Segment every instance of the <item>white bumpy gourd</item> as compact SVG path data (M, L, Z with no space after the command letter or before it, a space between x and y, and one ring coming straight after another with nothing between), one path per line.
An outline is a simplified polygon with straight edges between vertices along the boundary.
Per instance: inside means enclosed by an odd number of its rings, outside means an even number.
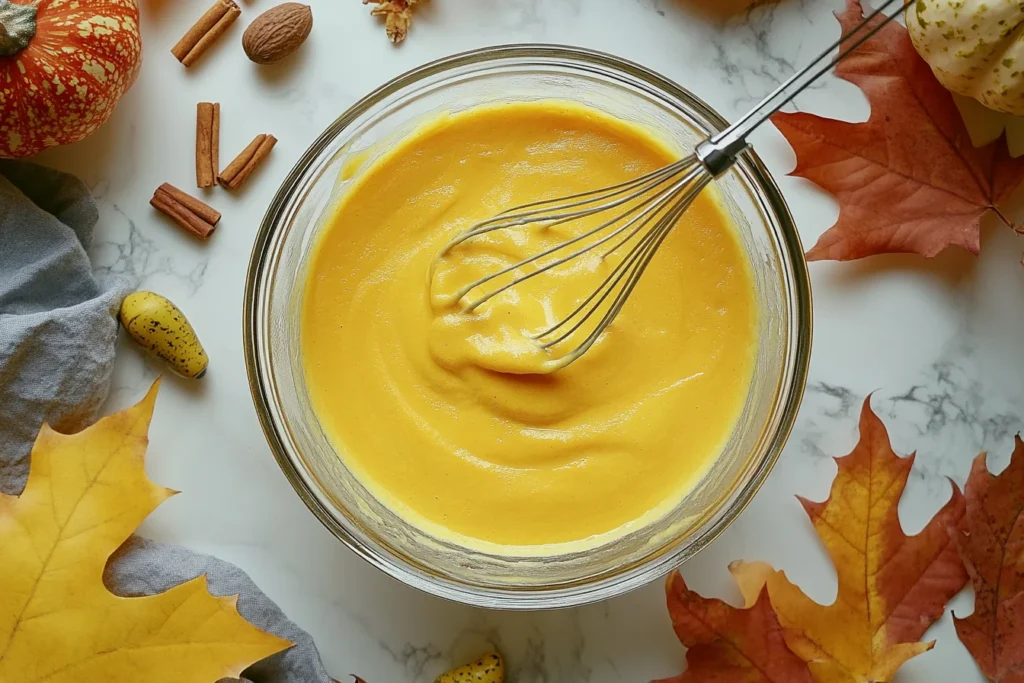
M916 49L930 66L940 82L950 91L975 99L990 109L1013 115L1024 115L1024 3L1019 0L918 0L906 10L906 25Z

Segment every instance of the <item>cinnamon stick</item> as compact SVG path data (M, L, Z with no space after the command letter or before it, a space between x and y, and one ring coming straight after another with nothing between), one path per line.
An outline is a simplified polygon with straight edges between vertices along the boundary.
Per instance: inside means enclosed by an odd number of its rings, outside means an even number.
M189 67L200 58L240 15L241 11L237 4L232 0L216 0L214 4L189 30L170 51L184 66Z
M219 103L200 102L197 106L196 139L196 176L197 186L201 188L213 187L216 183L217 171L219 167L219 145L220 107Z
M182 191L169 183L164 183L156 190L169 195L205 221L215 225L220 221L222 214L212 207L200 200Z
M212 144L211 161L210 166L213 178L212 177L213 184L216 184L216 178L220 166L219 162L220 124L220 103L214 103L214 115L211 136Z
M219 174L218 181L221 185L233 190L238 189L269 154L278 140L272 135L266 134L260 134Z
M149 203L170 218L180 227L202 239L208 238L222 217L220 213L200 200L187 194L168 183L163 183L155 192Z

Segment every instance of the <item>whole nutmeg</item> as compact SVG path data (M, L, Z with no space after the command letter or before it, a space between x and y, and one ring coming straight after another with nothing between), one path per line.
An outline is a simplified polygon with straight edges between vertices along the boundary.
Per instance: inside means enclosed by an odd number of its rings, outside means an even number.
M312 28L313 17L310 7L299 3L288 2L269 9L254 20L247 28L242 37L243 48L249 59L258 64L268 64L276 62L295 52L307 38Z

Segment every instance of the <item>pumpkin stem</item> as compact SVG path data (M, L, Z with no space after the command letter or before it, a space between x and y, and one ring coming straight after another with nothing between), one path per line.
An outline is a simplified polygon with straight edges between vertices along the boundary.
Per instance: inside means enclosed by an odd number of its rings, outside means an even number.
M0 57L11 57L26 49L36 34L37 26L36 20L38 9L35 3L26 5L13 3L9 0L0 0Z

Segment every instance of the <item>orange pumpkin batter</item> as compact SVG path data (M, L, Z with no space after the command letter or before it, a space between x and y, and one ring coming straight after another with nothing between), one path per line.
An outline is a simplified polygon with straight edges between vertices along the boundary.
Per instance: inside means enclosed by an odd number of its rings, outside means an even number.
M439 118L420 128L360 173L339 204L312 253L303 304L302 359L313 406L346 464L386 505L430 533L479 546L527 546L594 543L637 527L676 505L716 457L738 418L751 377L756 320L752 280L745 255L712 190L704 192L668 237L615 324L591 351L567 368L551 374L532 374L549 357L523 334L565 314L602 279L618 257L581 259L572 275L541 276L465 315L444 303L444 294L473 279L495 253L505 260L536 251L546 237L533 231L460 246L434 266L435 256L448 240L473 222L520 203L611 185L671 162L673 153L643 130L593 110L562 102L547 101L480 108Z

